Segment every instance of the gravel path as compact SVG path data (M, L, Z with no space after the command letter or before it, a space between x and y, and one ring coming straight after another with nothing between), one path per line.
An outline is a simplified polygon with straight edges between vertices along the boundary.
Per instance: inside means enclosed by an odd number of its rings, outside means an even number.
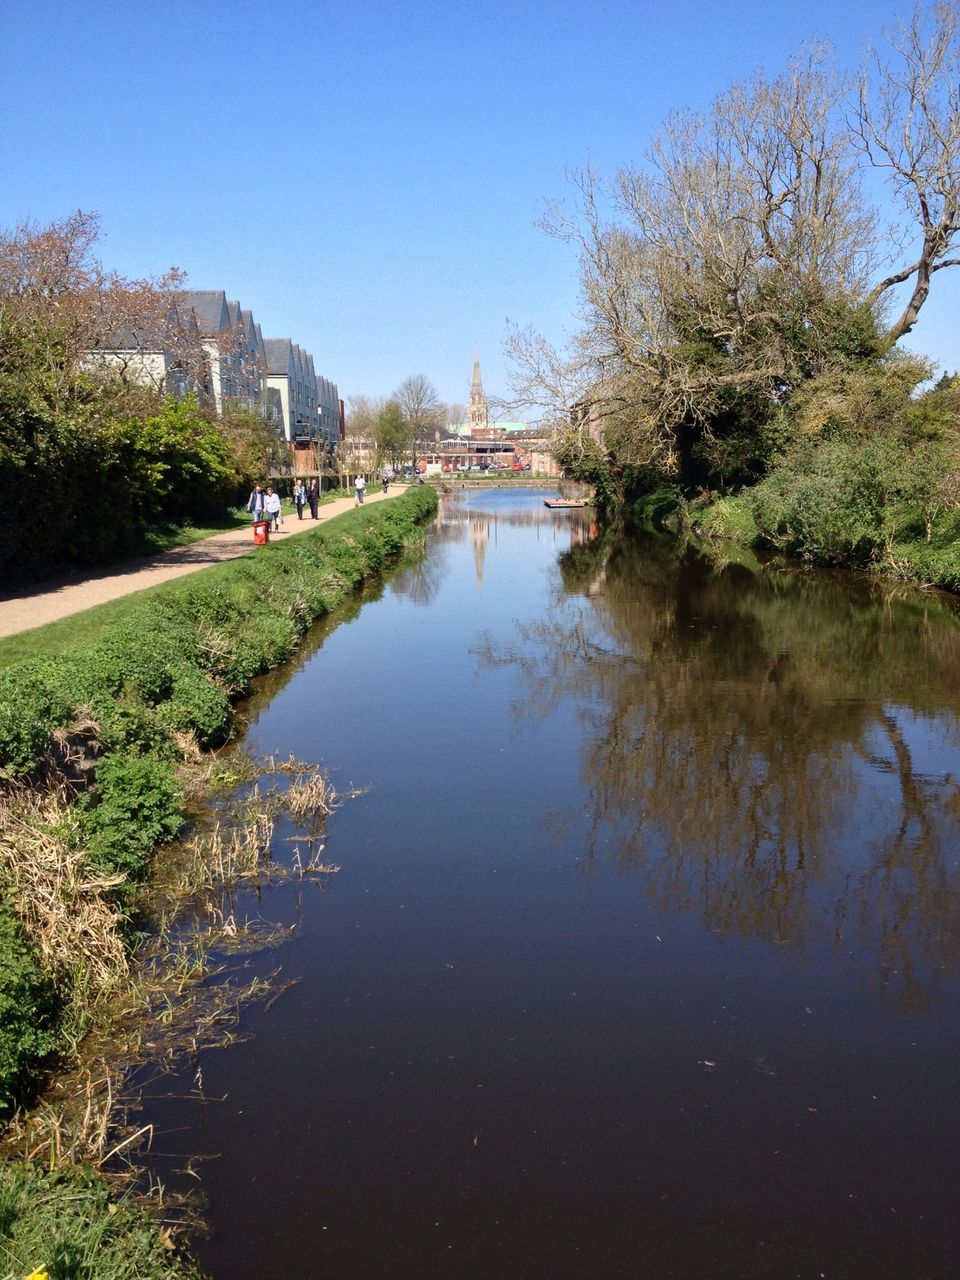
M254 552L251 528L247 527L218 534L183 547L130 561L88 574L73 573L0 598L0 637L6 637L56 621L87 609L215 564ZM270 534L271 541L284 541L333 518L354 506L353 497L343 497L320 506L317 521L313 521L307 512L302 522L285 514L285 521L279 534ZM396 485L387 496L371 485L367 490L365 504L381 501L400 492Z

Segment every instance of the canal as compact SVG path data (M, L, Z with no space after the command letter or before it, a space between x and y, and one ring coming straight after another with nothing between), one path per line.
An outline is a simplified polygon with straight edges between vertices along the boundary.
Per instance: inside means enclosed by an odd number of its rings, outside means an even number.
M665 539L595 537L588 511L547 512L540 493L496 490L445 497L423 560L402 567L252 704L248 746L322 763L340 788L364 788L333 817L326 857L342 869L325 881L265 885L245 909L297 928L285 945L248 962L301 980L272 1005L245 1015L246 1042L202 1058L203 1099L188 1073L153 1086L144 1109L172 1166L197 1156L212 1232L196 1249L213 1279L293 1277L345 1280L634 1280L805 1277L947 1279L960 1267L957 1158L960 1141L960 615L945 598L787 566L718 565Z

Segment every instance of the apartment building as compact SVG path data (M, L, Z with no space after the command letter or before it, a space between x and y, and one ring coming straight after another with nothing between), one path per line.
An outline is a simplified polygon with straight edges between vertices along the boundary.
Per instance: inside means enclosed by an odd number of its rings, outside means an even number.
M341 402L339 398L337 385L324 377L316 376L316 393L319 421L319 433L329 447L335 448L341 437Z
M282 437L292 444L303 444L315 440L320 433L320 423L317 398L317 380L312 356L288 338L264 339L266 362L266 387L279 393L281 412L280 424Z
M91 367L107 365L129 378L175 395L194 393L221 413L233 405L259 412L283 440L302 448L322 438L334 447L340 437L341 410L336 384L316 374L312 355L288 338L265 339L252 311L229 299L224 290L188 290L170 305L169 314L146 329L129 327L108 337L87 359Z

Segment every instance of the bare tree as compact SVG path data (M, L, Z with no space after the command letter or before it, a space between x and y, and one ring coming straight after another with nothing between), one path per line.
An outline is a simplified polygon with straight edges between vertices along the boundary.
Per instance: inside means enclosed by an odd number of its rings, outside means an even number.
M565 350L558 350L533 331L515 331L508 342L515 396L560 427L564 457L644 465L683 474L693 458L723 460L720 433L732 424L763 423L796 387L859 355L876 354L884 327L884 301L895 285L912 284L907 306L885 335L887 347L910 330L929 292L931 275L960 261L949 254L958 230L960 194L960 22L956 5L939 4L928 39L918 10L895 46L898 64L875 61L875 81L860 84L855 128L849 122L851 85L834 70L824 47L796 57L779 77L732 85L705 114L675 113L652 140L642 166L623 169L606 185L589 166L573 175L576 197L573 210L553 203L544 220L546 231L573 244L580 259L581 325ZM889 172L899 195L918 220L922 244L910 263L876 282L882 259L891 257L875 210L862 188L863 155Z
M419 454L429 445L439 424L440 403L435 389L429 378L423 374L408 376L396 391L393 398L399 403L407 427L408 447L411 457L411 467L415 469Z
M361 438L368 440L372 439L376 420L386 403L386 397L359 394L349 399L349 410L346 420L346 433L348 437Z
M463 403L451 402L440 403L437 416L438 420L438 427L441 431L452 426L464 423L466 416L466 407Z
M934 273L960 264L960 256L949 257L960 228L960 13L953 2L936 4L929 25L917 5L909 23L888 39L894 56L888 62L875 51L862 77L855 123L856 136L869 162L888 173L899 202L912 221L920 242L909 262L877 283L870 297L877 300L895 286L908 284L910 292L904 308L885 334L889 346L911 331L928 296Z
M99 236L99 218L93 213L80 211L42 228L25 222L0 237L0 361L8 365L29 349L31 367L40 377L51 402L60 406L78 391L78 373L99 373L142 388L148 353L166 353L170 365L181 368L191 385L202 377L203 355L198 333L178 307L184 276L177 268L156 279L128 280L102 266L94 252ZM153 390L166 390L161 377Z

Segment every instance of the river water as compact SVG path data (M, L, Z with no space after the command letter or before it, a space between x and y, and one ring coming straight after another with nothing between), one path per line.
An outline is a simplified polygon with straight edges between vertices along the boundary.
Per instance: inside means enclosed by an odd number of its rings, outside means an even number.
M212 1232L196 1251L215 1280L286 1277L350 1280L567 1280L807 1277L945 1279L959 1273L958 1152L960 1148L960 616L946 599L788 567L718 566L659 539L595 538L587 511L547 512L538 492L478 491L445 499L423 561L398 569L252 704L248 746L323 763L339 786L367 788L334 816L326 857L342 870L325 882L265 886L247 908L298 927L291 941L249 963L302 979L272 1006L246 1014L247 1043L203 1058L204 1101L191 1096L193 1068L146 1100L160 1152L198 1155Z

